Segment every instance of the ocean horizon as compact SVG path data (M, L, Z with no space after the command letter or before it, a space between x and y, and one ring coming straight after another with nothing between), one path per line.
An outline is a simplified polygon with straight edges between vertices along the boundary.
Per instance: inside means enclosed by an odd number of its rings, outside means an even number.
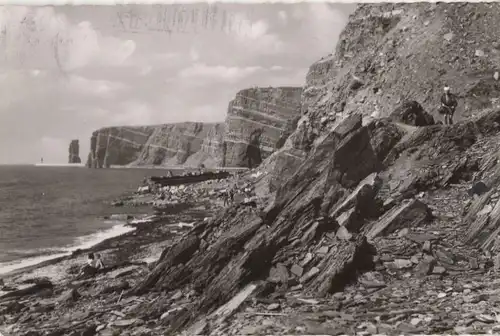
M125 222L107 220L103 217L115 214L146 214L150 208L144 207L131 208L113 207L110 203L116 198L136 191L144 178L153 174L152 169L75 169L75 167L57 166L36 166L32 164L0 164L0 275L54 258L66 255L77 249L88 248L102 241L133 230L133 228L125 226ZM157 168L158 175L162 175L165 169Z

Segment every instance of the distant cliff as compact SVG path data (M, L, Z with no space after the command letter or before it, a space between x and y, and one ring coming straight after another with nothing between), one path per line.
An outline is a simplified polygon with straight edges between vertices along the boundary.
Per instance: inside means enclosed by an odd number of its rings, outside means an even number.
M289 124L300 115L302 88L290 87L270 88L258 88L241 90L230 103L225 123L226 131L224 135L225 156L224 166L249 166L254 167L274 152L282 136L289 131Z
M291 131L291 127L300 115L302 88L296 87L282 87L278 88L257 88L241 90L229 104L226 120L222 123L207 123L189 122L139 127L106 127L93 132L87 162L87 167L104 168L113 165L128 165L132 166L153 165L198 167L202 164L206 167L229 166L227 167L255 166L271 154Z
M69 151L68 162L69 163L71 164L76 163L81 163L81 160L79 154L79 140L72 140L70 143L68 151Z

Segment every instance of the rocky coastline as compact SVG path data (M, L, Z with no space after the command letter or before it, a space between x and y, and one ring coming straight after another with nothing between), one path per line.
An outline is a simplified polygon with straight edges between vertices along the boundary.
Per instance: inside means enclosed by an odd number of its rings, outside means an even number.
M301 96L299 118L288 124L275 149L255 168L224 179L177 185L145 183L136 194L116 201L116 206L149 206L148 217L129 220L136 230L93 247L111 267L87 279L74 279L88 251L81 251L63 260L8 277L4 282L14 290L0 296L0 331L7 335L41 336L72 335L203 335L320 334L325 335L486 334L499 333L500 205L500 108L496 103L498 42L500 6L490 3L472 4L418 3L412 4L361 4L351 17L334 54L312 64ZM434 91L439 92L445 82L458 89L461 103L453 125L442 125L434 109ZM236 191L231 202L226 197L228 189Z
M177 186L167 200L159 200L159 191L151 192L148 188L155 183L150 181L139 188L134 195L126 195L112 202L118 207L143 207L145 212L144 216L114 215L106 219L125 220L134 230L116 237L108 239L88 249L75 251L71 255L50 260L39 264L14 271L2 276L0 287L0 332L4 335L66 335L73 334L78 335L91 329L80 320L74 325L72 318L66 315L78 311L80 304L92 309L102 309L107 300L116 300L121 291L109 289L115 286L121 286L125 290L142 278L152 268L164 249L176 241L197 222L208 220L216 210L222 208L221 190L227 187L228 181L210 179L205 181ZM77 274L85 263L88 253L100 253L108 268L93 279L77 279ZM118 328L103 329L102 334L116 335L116 330L122 330L124 322L117 322ZM85 320L89 317L77 313L76 318ZM107 299L95 297L101 293L106 293ZM116 312L110 316L121 317ZM52 315L48 320L42 316ZM65 316L70 318L65 322L58 323L65 320ZM186 176L187 180L196 176ZM84 294L91 289L92 293Z

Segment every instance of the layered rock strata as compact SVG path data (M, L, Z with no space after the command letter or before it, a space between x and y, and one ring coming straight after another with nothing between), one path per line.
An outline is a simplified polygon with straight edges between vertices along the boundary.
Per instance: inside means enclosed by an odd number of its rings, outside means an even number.
M255 167L271 154L293 130L294 121L300 114L300 104L302 89L295 87L282 87L278 88L254 88L239 91L234 100L230 102L225 123L206 123L190 122L140 127L107 127L94 132L91 138L91 149L86 166L100 168L115 165L132 165L136 166L149 165L198 167L202 165L206 167Z

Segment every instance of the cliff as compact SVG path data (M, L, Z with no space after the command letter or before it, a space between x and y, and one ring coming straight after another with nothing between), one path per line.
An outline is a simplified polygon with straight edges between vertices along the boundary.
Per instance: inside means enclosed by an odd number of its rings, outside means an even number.
M144 127L113 127L103 128L92 133L90 144L90 152L88 156L87 163L87 167L98 168L108 167L111 165L126 165L132 162L138 158L148 140L158 126L148 126Z
M81 163L81 160L79 154L79 140L72 140L70 143L68 151L69 151L68 163L72 164L73 163Z
M153 271L130 292L135 295L161 290L173 293L197 293L191 304L169 318L168 335L189 327L185 334L242 334L250 311L263 310L271 326L267 331L286 333L293 330L302 311L309 312L300 327L301 332L311 333L328 329L351 335L361 329L370 334L381 330L387 334L457 331L456 324L444 325L444 318L431 317L423 323L412 318L415 306L419 312L437 312L435 296L444 289L443 284L466 286L474 269L485 274L489 251L500 252L500 227L498 137L500 133L500 107L496 106L498 87L498 42L500 6L492 3L470 4L360 4L343 32L335 52L312 65L308 74L301 105L302 115L295 129L281 147L245 178L255 187L259 201L255 209L235 204L217 214L211 221L200 223L176 244L165 250ZM436 124L439 98L446 83L461 98L453 126ZM453 300L463 295L460 288L454 295L439 293L439 306L454 311L456 323L465 314L461 305L472 300ZM406 322L389 325L380 319L378 299L383 299L384 307L397 307L394 319L383 319L389 323L402 319ZM248 296L266 305L255 305L236 318L228 319ZM322 321L332 319L336 322L308 327L310 320ZM320 318L315 314L320 307L331 309ZM293 313L299 299L307 303L297 312ZM275 319L267 310L282 310ZM415 300L399 300L412 294ZM477 186L479 181L485 185L483 192ZM250 326L260 325L256 317ZM388 287L384 294L378 289Z
M287 133L290 123L300 115L300 104L302 89L294 87L282 87L280 88L258 88L241 90L229 104L225 125L224 142L225 146L224 165L229 167L238 166L255 167L274 152L281 138Z
M91 139L91 148L86 166L100 168L115 165L130 165L134 166L153 165L198 167L202 164L206 167L218 167L222 166L235 167L257 166L275 150L284 137L291 132L290 124L300 115L300 104L302 89L293 87L282 87L278 88L255 88L238 91L235 99L230 102L225 123L204 123L190 122L138 127L113 127L103 128L93 133Z
M94 281L86 281L72 289L71 305L75 304L73 296L82 296L74 312L97 311L89 331L105 328L109 334L123 327L132 334L185 335L304 334L493 334L499 330L497 285L500 262L500 107L496 106L498 73L496 67L500 12L499 3L360 4L343 33L335 53L311 66L302 100L302 117L285 127L290 136L283 135L278 142L278 149L253 170L239 178L235 185L256 191L253 204L234 202L208 217L193 222L192 227L167 246L146 274L138 271L134 279L129 270L101 281L112 288L100 291ZM435 107L445 81L461 96L454 125L436 124ZM23 306L10 304L3 311L24 311L24 320L54 331L60 320L53 315L60 310L47 306L35 315ZM83 323L70 323L62 332L76 329L83 333L86 316ZM135 247L140 243L140 228L133 234ZM189 189L190 201L195 193Z
M494 106L498 100L492 93L500 88L497 76L500 46L497 40L498 29L494 23L497 19L499 7L490 3L479 6L468 3L462 3L451 6L444 4L419 3L410 5L394 4L361 5L351 17L340 37L334 55L327 56L312 65L306 79L303 106L304 112L320 115L332 110L338 113L349 114L356 111L366 115L388 116L396 106L406 100L417 100L425 110L435 115L439 106L439 98L446 83L461 100L456 113L458 118L471 116L481 109Z
M327 132L344 118L354 113L361 113L364 125L377 118L390 116L397 108L410 102L418 103L424 111L438 120L443 119L437 112L445 83L460 98L454 121L476 116L481 110L500 106L496 92L500 89L499 76L500 45L496 37L500 30L494 23L500 14L500 8L490 3L481 5L466 3L452 4L417 3L413 4L367 4L359 5L341 34L334 53L322 58L311 66L307 75L301 104L302 117L295 132L289 137L283 147L261 168L274 176L270 180L271 191L295 171L291 168L302 163L307 152L321 139L321 135Z

